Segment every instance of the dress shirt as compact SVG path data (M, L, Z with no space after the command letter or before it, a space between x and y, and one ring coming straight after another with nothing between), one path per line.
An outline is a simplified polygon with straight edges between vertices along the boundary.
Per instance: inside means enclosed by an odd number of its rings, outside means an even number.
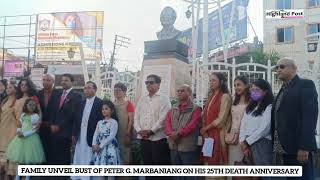
M67 89L69 90L64 90L62 91L66 91L65 97L63 98L66 98L72 89L72 88Z
M252 112L249 114L245 113L243 118L241 122L241 125L239 138L240 142L246 141L249 145L251 145L262 138L266 138L270 140L271 140L271 132L270 134L271 128L271 113L272 105L268 105L270 106L267 106L264 112L259 116L254 116L253 117Z
M166 96L158 92L151 97L148 95L143 96L138 103L137 106L134 118L134 127L137 132L141 131L142 130L150 130L155 133L149 137L149 140L154 141L160 140L161 139L166 138L165 131L165 121L167 113L171 108L171 106L170 99ZM140 139L142 138L139 134L136 138Z

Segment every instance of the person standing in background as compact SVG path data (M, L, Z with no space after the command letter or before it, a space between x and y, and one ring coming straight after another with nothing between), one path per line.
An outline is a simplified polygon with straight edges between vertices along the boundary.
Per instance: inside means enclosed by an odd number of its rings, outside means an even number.
M229 165L234 165L235 161L241 161L244 155L240 147L239 138L241 121L245 112L247 106L249 102L250 97L249 86L247 78L243 76L237 76L234 81L235 95L232 107L231 108L232 121L231 126L230 132L227 133L225 137L225 141L229 146Z
M114 103L116 112L118 119L118 131L117 136L120 147L121 160L123 165L129 165L131 161L131 148L130 150L131 142L133 125L134 113L134 107L131 101L125 99L125 96L127 91L127 87L122 83L118 83L114 85L114 93L115 99Z
M38 92L38 95L40 106L42 113L42 120L41 125L39 131L39 133L45 153L46 157L46 164L51 164L52 162L53 157L55 156L52 151L52 135L50 127L52 124L55 118L56 114L58 110L59 96L60 95L58 91L54 87L54 75L48 74L44 74L42 80L43 85L43 89Z

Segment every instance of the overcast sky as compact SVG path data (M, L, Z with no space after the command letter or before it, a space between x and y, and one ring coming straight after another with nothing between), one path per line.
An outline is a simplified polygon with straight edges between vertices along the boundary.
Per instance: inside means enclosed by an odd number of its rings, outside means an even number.
M135 71L140 69L143 58L144 41L152 40L156 40L156 32L162 29L159 18L162 9L166 6L172 6L177 12L177 18L175 26L178 30L183 30L191 26L191 22L185 16L185 12L189 4L181 0L1 0L0 12L0 16L5 16L31 14L57 12L84 11L104 11L104 52L107 57L109 57L111 52L115 34L116 34L128 37L132 40L128 49L122 48L118 51L116 67L123 71L127 67L131 70ZM263 13L262 0L250 0L249 2L248 15L259 38L261 41L263 38ZM253 33L249 24L248 23L249 39L253 39Z

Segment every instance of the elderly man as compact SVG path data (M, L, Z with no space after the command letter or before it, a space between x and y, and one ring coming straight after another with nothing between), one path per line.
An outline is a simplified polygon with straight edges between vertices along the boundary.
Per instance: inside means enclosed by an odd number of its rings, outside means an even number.
M52 147L51 143L52 139L52 136L50 128L55 118L56 113L58 109L59 97L59 93L54 87L54 75L48 74L44 74L42 79L43 83L43 89L39 91L38 95L41 109L42 115L43 116L41 126L39 132L41 138L45 153L47 162L47 164L51 164L52 163L52 159L55 155L51 152Z
M276 68L279 79L283 80L283 85L275 101L272 112L272 127L273 141L275 156L275 163L278 165L299 165L303 166L303 176L300 178L308 180L314 179L313 154L317 147L316 146L315 134L318 115L318 97L314 83L310 80L302 79L296 74L297 70L297 67L292 59L288 58L283 58L278 61Z
M197 147L198 134L199 130L199 124L201 120L201 110L198 106L193 103L191 99L192 91L189 85L183 85L177 89L177 95L179 100L178 104L174 105L168 113L166 119L166 133L168 137L170 150L171 150L171 161L172 165L198 165L199 156L196 151ZM185 179L193 179L196 177L185 177ZM183 177L177 178L184 179Z

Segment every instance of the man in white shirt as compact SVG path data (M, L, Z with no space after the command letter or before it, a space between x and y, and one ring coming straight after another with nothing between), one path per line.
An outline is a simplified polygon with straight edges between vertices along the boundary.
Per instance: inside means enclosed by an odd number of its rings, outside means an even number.
M90 165L91 158L92 154L92 142L97 122L103 119L102 112L102 100L97 97L96 96L97 87L95 83L89 80L84 87L84 94L86 99L80 103L77 113L77 117L74 122L73 127L73 133L72 140L73 144L76 144L74 157L73 161L73 165ZM90 177L86 177L72 177L72 179L90 180Z
M153 74L148 76L146 82L145 80L146 87L149 93L141 98L137 105L136 111L134 119L134 127L138 134L138 139L141 139L142 157L145 165L166 165L170 164L170 153L166 139L165 128L165 120L167 112L171 109L171 105L169 97L159 93L159 90L161 82L161 78L158 76Z

